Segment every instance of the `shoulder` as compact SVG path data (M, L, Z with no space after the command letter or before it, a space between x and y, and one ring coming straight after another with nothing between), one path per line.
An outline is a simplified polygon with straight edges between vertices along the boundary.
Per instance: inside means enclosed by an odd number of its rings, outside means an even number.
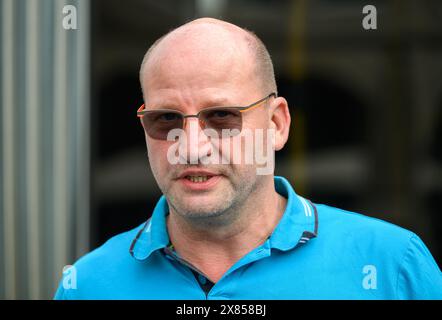
M322 237L327 249L334 252L344 261L350 261L355 265L372 265L378 267L379 277L383 276L384 289L388 282L395 298L406 299L440 299L442 295L442 275L438 266L428 249L418 235L411 231L391 223L372 217L324 205L316 205L319 221L318 239Z
M69 274L64 273L54 299L80 299L84 296L88 296L92 292L96 292L98 288L108 287L109 279L114 279L119 274L118 270L128 269L136 262L130 255L130 247L132 242L139 232L144 227L145 223L131 230L119 234L107 240L104 244L83 256L75 262ZM63 285L66 278L73 275L75 276L75 290L65 290ZM73 272L76 274L71 274Z
M84 268L95 267L98 265L104 265L115 260L121 260L122 256L129 256L129 252L130 246L132 242L138 233L143 227L145 224L144 222L143 224L133 229L119 234L107 240L104 244L85 255L78 260L74 265L78 268Z
M379 241L384 241L390 243L396 243L401 245L407 247L411 239L416 236L413 232L392 223L383 220L358 213L337 208L322 204L315 204L318 213L319 227L319 232L327 236L342 236L352 238L376 239Z
M419 238L411 231L394 224L375 218L361 214L324 205L317 205L318 219L318 240L329 251L335 252L336 254L352 261L364 262L364 264L375 264L387 266L391 272L397 273L407 251L410 246L413 238Z

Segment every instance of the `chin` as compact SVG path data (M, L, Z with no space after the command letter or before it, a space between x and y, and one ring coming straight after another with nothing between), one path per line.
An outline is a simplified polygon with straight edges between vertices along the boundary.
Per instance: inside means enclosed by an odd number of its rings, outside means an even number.
M226 201L226 199L204 199L201 197L190 197L193 199L189 199L189 197L185 197L180 200L176 209L179 210L181 215L185 217L192 218L203 218L218 217L223 215L230 206L230 201Z
M217 212L222 212L226 210L226 203L223 203L219 201L206 201L202 202L192 201L189 203L184 203L183 206L183 212L187 212L190 215L198 215L205 216L216 215Z

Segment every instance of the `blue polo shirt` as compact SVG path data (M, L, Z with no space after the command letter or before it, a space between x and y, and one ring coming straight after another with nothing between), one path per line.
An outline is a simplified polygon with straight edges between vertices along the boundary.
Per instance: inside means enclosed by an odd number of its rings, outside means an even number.
M285 212L271 235L264 243L241 258L214 284L195 268L177 255L170 243L166 225L166 216L169 211L165 196L161 197L154 210L151 218L144 224L132 230L113 237L100 247L81 258L64 274L54 299L301 299L442 299L442 274L430 253L419 237L410 231L380 220L324 205L315 204L296 194L288 181L281 177L275 177L275 187L277 192L288 199Z

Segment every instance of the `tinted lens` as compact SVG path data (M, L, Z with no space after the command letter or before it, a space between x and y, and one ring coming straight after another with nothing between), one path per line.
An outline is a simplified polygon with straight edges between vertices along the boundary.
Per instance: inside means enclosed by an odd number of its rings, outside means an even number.
M180 113L171 111L158 111L149 111L142 117L143 125L147 133L151 138L161 140L167 140L167 136L170 131L174 129L183 129L183 117Z
M211 108L205 109L200 112L200 118L204 123L205 128L215 129L221 137L223 129L232 130L237 130L240 132L242 128L242 115L240 111L236 109L232 108L226 108L218 107L216 108Z

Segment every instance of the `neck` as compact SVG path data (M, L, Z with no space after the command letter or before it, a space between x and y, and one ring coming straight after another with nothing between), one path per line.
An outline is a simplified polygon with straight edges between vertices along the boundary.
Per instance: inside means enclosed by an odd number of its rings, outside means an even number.
M208 275L211 280L215 281L237 261L243 256L266 241L278 223L284 212L286 204L286 199L277 193L274 187L273 178L270 183L261 188L261 192L256 192L250 196L241 208L234 208L241 212L237 219L228 225L215 225L211 227L202 228L185 219L177 214L171 209L170 213L167 217L167 227L171 241L180 256Z

